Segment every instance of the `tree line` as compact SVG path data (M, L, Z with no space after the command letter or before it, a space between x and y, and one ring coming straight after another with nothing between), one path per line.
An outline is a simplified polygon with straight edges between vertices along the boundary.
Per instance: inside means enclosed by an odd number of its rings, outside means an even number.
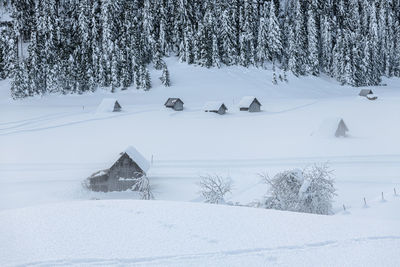
M82 93L95 90L99 87L110 87L112 91L133 86L139 89L149 90L151 86L149 66L159 70L163 84L169 86L169 72L163 58L169 56L178 56L180 61L205 67L219 67L226 65L256 66L262 68L273 66L291 72L296 76L325 74L336 79L341 83L356 86L366 86L380 84L382 76L400 76L400 0L199 0L11 0L10 10L13 20L12 27L2 27L0 33L0 78L12 77L12 96L16 98L53 93ZM17 49L18 40L23 41L22 49Z

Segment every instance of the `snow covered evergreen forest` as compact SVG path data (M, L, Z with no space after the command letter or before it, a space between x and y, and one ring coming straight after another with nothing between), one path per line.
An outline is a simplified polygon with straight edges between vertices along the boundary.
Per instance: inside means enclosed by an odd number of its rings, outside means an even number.
M12 27L2 26L0 42L0 78L12 78L12 97L16 98L53 93L82 93L95 90L99 87L124 88L134 86L139 89L149 90L151 86L149 66L162 71L163 81L168 86L168 69L162 57L176 55L183 62L208 67L218 67L229 65L268 67L272 65L291 72L297 76L326 74L337 79L340 83L356 86L379 85L382 76L400 76L400 0L307 0L272 0L184 0L180 1L164 0L87 0L83 1L67 0L9 0L2 1L13 20Z

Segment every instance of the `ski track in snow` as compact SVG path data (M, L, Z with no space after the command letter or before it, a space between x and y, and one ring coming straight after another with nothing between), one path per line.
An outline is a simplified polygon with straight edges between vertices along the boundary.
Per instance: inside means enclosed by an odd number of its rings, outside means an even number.
M311 164L317 162L328 162L331 164L350 165L357 164L398 164L400 161L400 154L396 155L374 155L362 156L358 155L350 156L340 156L318 157L302 157L267 159L226 159L204 160L201 159L197 160L178 160L174 161L170 160L161 161L154 161L152 168L156 169L159 168L174 168L178 167L201 168L222 168L220 167L231 168L256 167L290 165L296 165Z
M214 258L239 257L248 256L262 256L268 259L274 259L276 257L286 253L291 253L295 251L299 252L312 250L314 253L318 253L318 250L333 247L356 247L362 243L384 242L394 246L400 246L400 236L371 236L369 237L354 238L346 240L329 240L312 243L308 243L301 245L269 247L265 248L255 248L231 250L214 252L196 253L192 254L172 255L147 257L129 258L119 258L115 259L97 258L64 259L43 261L29 262L11 266L19 267L28 266L44 267L51 266L114 266L162 264L184 264L188 261L195 260L202 262L207 259Z
M256 167L289 165L298 165L313 164L317 162L328 162L335 165L374 164L392 164L397 165L400 161L400 154L393 154L391 155L357 155L335 156L307 157L270 158L260 159L212 159L208 160L202 159L198 159L188 160L184 159L168 160L155 160L151 168L153 169L176 168L196 168L200 169L205 168L220 168L224 167L229 168L242 168L247 167L251 168ZM101 162L93 163L82 163L78 162L74 163L32 163L23 162L19 163L0 163L0 170L13 171L13 170L18 171L24 170L28 171L35 170L50 170L74 167L90 167L103 165L106 164ZM14 168L9 166L14 166Z
M111 119L119 117L127 116L137 114L155 111L157 110L155 109L139 111L131 112L126 112L98 118L87 119L67 122L59 124L45 126L41 127L31 128L25 128L13 131L6 131L12 129L17 128L21 126L29 125L42 121L40 120L36 120L29 122L29 121L20 125L15 127L5 128L0 128L0 134L0 136L4 136L22 133L30 132L34 132L51 129L74 125L81 124L88 122L98 121ZM68 116L81 114L83 113L73 113L58 117L54 117L50 119L43 119L43 121L48 121L57 120L64 117L68 117ZM1 132L1 131L7 130L2 133Z
M306 104L291 108L280 111L273 112L273 111L268 112L268 113L273 114L281 114L289 112L294 111L308 107L312 106L320 102L321 101L316 101Z
M47 119L50 120L56 118L58 118L59 115L66 114L66 112L62 112L64 113L49 114L32 118L28 119L18 120L19 121L2 122L1 121L0 126L5 126L17 124L21 125L26 125L26 123L32 123L40 121L43 121ZM8 128L0 128L0 130L6 129Z

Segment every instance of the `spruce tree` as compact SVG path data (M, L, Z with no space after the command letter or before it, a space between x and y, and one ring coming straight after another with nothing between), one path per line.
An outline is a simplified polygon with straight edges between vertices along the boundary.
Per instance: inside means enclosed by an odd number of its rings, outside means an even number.
M215 32L212 37L212 65L219 68L221 65L221 59L219 47L218 41Z
M275 3L274 1L271 1L269 12L268 36L268 37L267 41L271 59L274 62L281 59L280 58L280 57L282 49L281 32L280 26L278 20L276 16Z
M189 64L193 64L195 60L194 40L193 33L191 26L188 25L185 32L184 39L184 47L185 51L184 53L186 62Z
M277 85L278 81L277 82L276 72L275 63L273 63L273 70L272 68L273 72L272 83L273 85Z
M227 65L237 64L238 58L238 51L237 36L237 32L234 21L233 11L227 8L223 11L221 21L221 30L222 52L222 61Z
M147 91L151 89L151 85L150 74L147 68L146 68L142 66L141 75L141 80L142 78L141 84L143 90Z
M300 75L304 75L306 70L307 55L306 50L306 38L307 36L305 28L305 13L301 4L300 0L295 0L294 22L294 52L296 59L295 72Z
M30 89L30 83L29 85L27 70L24 61L18 61L16 65L15 66L15 73L13 79L11 83L11 95L13 99L23 98L28 96L32 96L32 92Z
M308 48L307 55L308 53L307 68L307 72L310 74L317 76L319 73L319 54L318 47L319 43L318 38L319 35L317 31L317 27L315 19L316 19L316 12L317 6L316 0L313 0L312 3L309 8L308 13L307 31L308 41Z
M153 57L153 61L154 67L156 70L161 70L163 66L162 54L160 44L157 40L155 43L154 49L154 53L155 53Z
M116 89L120 87L119 66L119 60L118 53L119 47L117 46L116 45L111 56L112 57L111 64L111 82L112 92L115 92Z
M370 47L372 62L373 62L371 76L371 85L375 85L380 83L381 72L379 67L382 66L382 62L380 57L379 56L379 43L378 26L376 14L376 9L374 4L372 4L371 7L370 12L369 33Z
M160 79L162 83L165 87L169 87L170 85L170 78L168 69L166 65L163 66L162 77L161 75Z
M323 17L323 19L321 23L321 61L322 69L326 74L331 75L333 74L332 71L332 35L331 20L327 15Z
M258 32L258 36L257 55L257 60L259 63L259 65L263 67L265 62L271 58L270 49L268 45L269 36L268 35L268 23L267 18L261 17L260 20Z

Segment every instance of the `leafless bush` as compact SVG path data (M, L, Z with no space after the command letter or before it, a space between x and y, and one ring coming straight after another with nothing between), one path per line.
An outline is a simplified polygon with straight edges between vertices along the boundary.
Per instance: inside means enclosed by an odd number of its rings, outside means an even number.
M141 199L145 200L149 200L154 199L153 191L148 177L144 174L143 174L136 178L136 182L132 189L135 191L138 191L141 198Z
M272 178L267 175L261 175L265 183L269 184L269 191L265 203L265 207L273 209L320 214L332 214L332 204L335 193L334 181L332 177L332 173L327 163L318 165L316 164L304 170L292 170L279 173Z
M216 175L206 175L200 177L200 181L199 183L200 189L200 193L204 198L206 203L212 203L216 204L225 202L224 197L226 194L231 192L232 186L232 180L229 178L224 178L220 176Z

